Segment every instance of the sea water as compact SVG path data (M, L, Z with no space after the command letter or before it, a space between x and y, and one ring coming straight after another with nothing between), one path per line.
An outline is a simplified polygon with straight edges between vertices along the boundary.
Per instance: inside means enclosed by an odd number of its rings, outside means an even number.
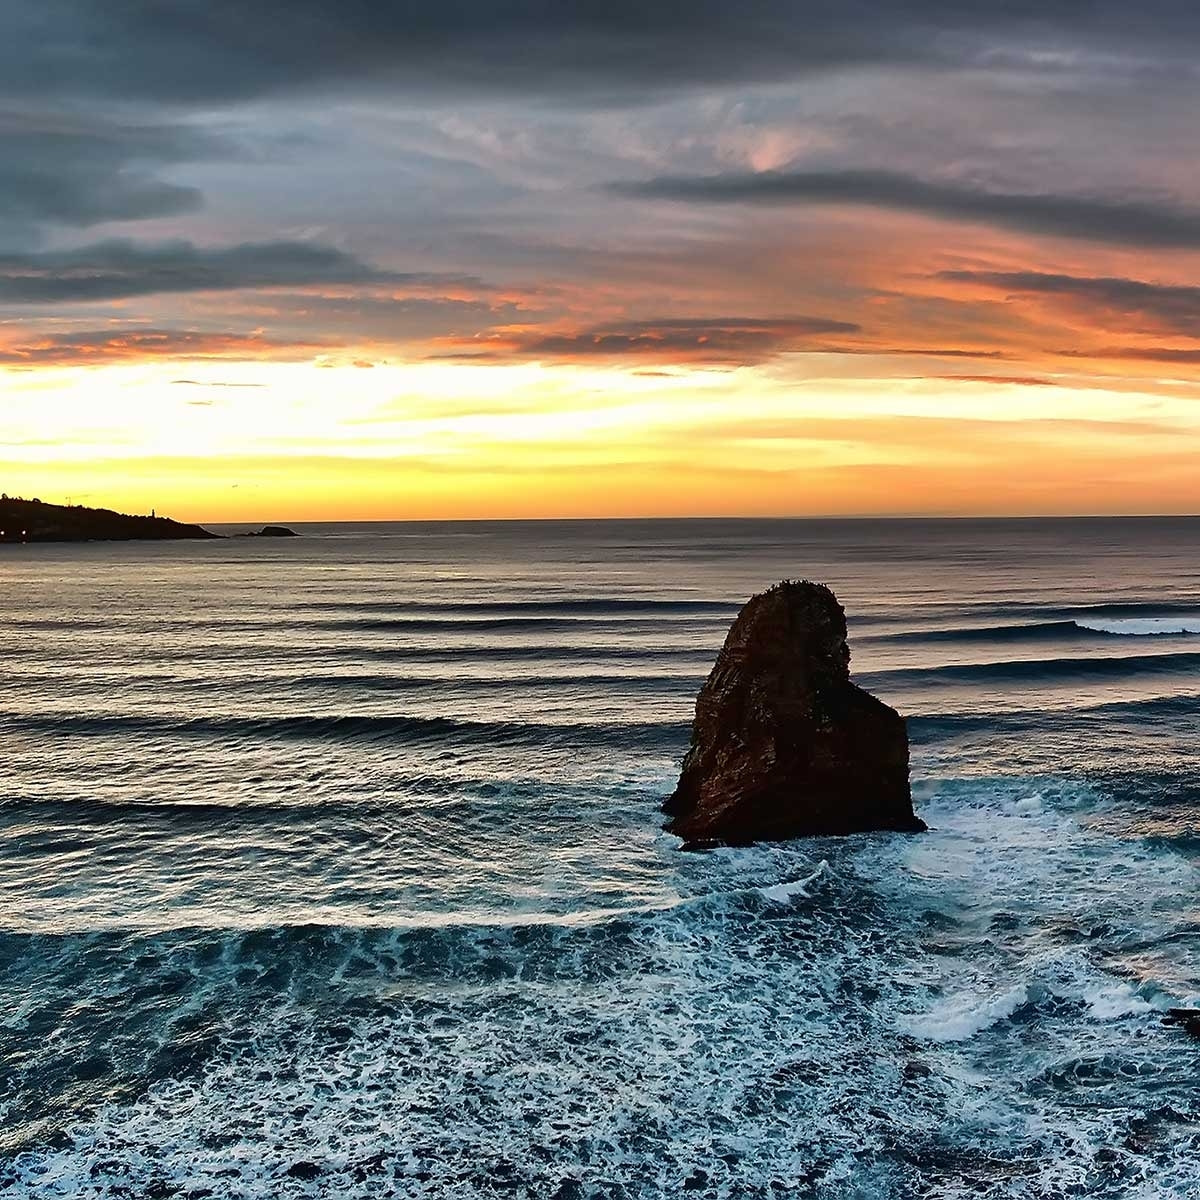
M296 540L0 547L0 1196L18 1198L529 1197L1192 1197L1200 1195L1200 1045L1164 1014L1200 1000L1200 520L1066 521L691 521L302 526ZM915 804L931 832L814 840L690 854L660 828L659 804L674 784L696 693L741 601L784 576L828 582L848 609L855 679L909 717Z

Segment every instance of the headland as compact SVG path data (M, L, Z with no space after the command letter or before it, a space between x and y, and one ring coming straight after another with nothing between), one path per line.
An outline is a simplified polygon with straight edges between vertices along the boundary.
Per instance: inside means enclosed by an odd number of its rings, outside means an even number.
M0 543L69 542L190 539L211 539L219 536L197 525L181 523L165 517L121 514L107 509L45 503L37 499L28 500L2 495L0 499Z

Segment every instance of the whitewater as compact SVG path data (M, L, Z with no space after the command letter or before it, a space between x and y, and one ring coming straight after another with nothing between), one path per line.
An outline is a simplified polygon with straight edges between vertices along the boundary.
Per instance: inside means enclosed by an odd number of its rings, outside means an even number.
M1002 521L715 521L464 523L302 526L297 540L0 547L0 1190L3 1198L534 1197L908 1198L1195 1197L1200 1176L1200 1044L1165 1016L1200 1001L1200 573L1197 519ZM784 576L828 582L848 609L854 679L909 717L915 805L931 831L683 853L657 813L685 751L694 696L741 601Z

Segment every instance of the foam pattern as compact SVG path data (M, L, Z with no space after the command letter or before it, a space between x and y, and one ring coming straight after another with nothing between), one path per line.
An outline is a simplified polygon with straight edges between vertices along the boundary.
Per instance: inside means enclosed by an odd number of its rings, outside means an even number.
M147 1196L277 1197L704 1196L924 1197L1175 1196L1200 1172L1195 1045L1161 1021L1161 1009L1178 1002L1121 951L1152 933L1161 945L1197 880L1187 861L1089 830L1078 818L1087 798L1047 780L1035 787L1000 781L935 789L924 809L936 830L925 838L868 838L681 856L673 901L551 922L383 930L316 927L109 939L63 938L54 970L66 976L120 980L120 962L160 982L180 977L197 1052L157 1079L162 1060L142 1062L146 1078L54 1134L41 1130L0 1169L0 1195L41 1200ZM178 1005L171 1025L158 1027L163 1054L184 1040Z

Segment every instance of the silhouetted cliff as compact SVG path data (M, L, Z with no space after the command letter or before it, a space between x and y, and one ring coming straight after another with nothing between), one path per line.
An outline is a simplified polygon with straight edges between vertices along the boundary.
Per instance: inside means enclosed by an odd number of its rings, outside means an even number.
M36 500L27 500L0 496L0 543L41 542L75 542L129 540L206 539L219 536L197 526L155 516L131 516L104 509L49 504Z

